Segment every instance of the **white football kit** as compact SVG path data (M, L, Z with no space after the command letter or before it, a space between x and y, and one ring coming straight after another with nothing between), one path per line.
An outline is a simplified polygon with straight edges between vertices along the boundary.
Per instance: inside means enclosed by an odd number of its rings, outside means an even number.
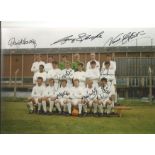
M84 89L83 99L84 99L83 109L85 113L86 112L87 114L87 107L88 105L91 111L92 107L97 106L98 105L94 105L96 101L97 97L97 91L96 87L93 87L91 88L88 87ZM95 111L94 112L95 114Z
M55 92L55 87L53 86L48 85L50 86L46 87L45 92L44 90L44 95L43 96L48 98L49 104L49 112L52 112L53 110L54 105L54 101L51 99L54 97L56 97ZM46 101L42 101L43 108L44 112L47 112Z
M41 61L37 61L33 62L31 69L31 72L35 73L34 74L39 71L39 66L42 65L45 67L45 62Z
M45 72L48 73L51 69L52 71L53 67L52 63L46 63L45 66Z
M107 108L107 113L109 114L110 113L112 108L112 107L115 105L111 103L111 104L106 105L107 101L112 102L110 100L111 94L112 96L111 91L111 85L106 84L103 88L102 86L98 88L97 93L99 101L103 104L98 104L98 108L100 113L103 113L103 107L105 111L105 108Z
M81 100L83 96L83 88L81 87L72 87L70 91L70 96L71 102L73 106L77 106L79 110L79 114L81 114L82 110L82 105Z
M47 79L47 73L45 72L36 72L33 77L33 84L36 84L37 80L38 77L42 77L43 79L44 86Z
M88 61L86 66L86 70L91 69L91 64L89 63L93 60L89 61ZM94 60L96 63L96 68L100 70L100 65L99 61L95 60Z
M59 112L61 112L62 111L61 108L62 106L63 110L63 112L66 112L68 108L68 113L71 114L71 103L69 102L68 101L70 93L70 91L68 87L61 87L57 90L56 95L58 99L56 99L56 104L55 104Z
M74 74L74 70L72 69L63 69L61 75L61 79L66 79L67 81L67 87L70 88L73 86L72 81Z
M89 69L86 71L86 78L93 80L93 86L97 88L98 88L98 84L100 76L100 72L97 68L91 69L93 68Z
M41 108L41 104L43 103L40 103L38 99L40 99L44 96L45 88L47 88L43 85L39 86L37 85L33 87L32 91L31 96L35 101L35 102L38 106L38 112ZM33 110L33 106L32 102L30 102L30 106L31 110Z
M82 71L78 71L74 72L74 74L73 79L78 79L79 81L79 86L83 88L85 88L86 76L86 72Z
M114 61L110 61L110 67L109 68L114 70L115 72L116 70L116 62ZM105 64L104 63L106 62L103 62L102 67L102 69L105 69Z
M47 77L48 79L53 78L54 80L54 86L56 90L60 87L60 82L59 81L61 77L61 70L58 68L50 70L47 74Z

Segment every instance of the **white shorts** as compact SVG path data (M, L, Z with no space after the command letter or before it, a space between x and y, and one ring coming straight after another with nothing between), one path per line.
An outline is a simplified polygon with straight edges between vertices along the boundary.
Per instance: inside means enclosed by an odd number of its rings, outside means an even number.
M72 99L71 102L73 106L77 106L80 102L81 104L81 99Z
M111 100L107 99L101 99L98 101L101 101L104 108L105 106L106 108L106 102Z
M56 99L56 103L57 101L61 103L59 104L62 106L64 106L65 103L64 102L68 99L62 98L60 99Z

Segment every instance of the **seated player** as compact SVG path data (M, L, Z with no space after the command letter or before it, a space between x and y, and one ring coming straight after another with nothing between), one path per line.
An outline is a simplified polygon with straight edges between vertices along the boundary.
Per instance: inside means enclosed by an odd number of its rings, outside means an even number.
M44 65L40 65L39 67L39 71L38 72L34 74L33 79L33 84L36 84L37 80L38 77L42 77L44 86L47 79L47 74L44 70Z
M64 79L68 80L67 81L67 87L70 88L74 85L72 85L73 74L74 76L74 71L75 70L71 69L71 63L70 62L66 62L66 68L62 70L61 78Z
M86 78L92 79L93 81L93 86L97 88L98 88L98 84L100 75L100 72L98 68L96 68L96 62L95 61L91 61L90 66L91 64L91 68L86 71Z
M85 85L86 77L86 72L83 71L83 63L79 63L78 66L78 71L74 72L73 80L74 79L78 79L79 81L79 86L85 88L86 83Z
M111 94L111 85L109 85L107 84L107 80L106 78L102 78L101 81L101 86L98 88L97 93L98 98L98 102L99 116L102 116L103 114L104 113L108 115L110 114L113 107L112 100L113 100L113 96Z
M54 79L50 78L49 81L49 86L47 87L46 88L44 92L44 97L42 99L43 112L46 113L47 113L47 103L49 106L49 110L48 110L50 115L52 115L54 104L57 97L56 98L55 92L56 94L54 84Z
M92 111L94 106L97 106L97 90L94 86L93 88L93 81L90 79L88 79L87 82L87 86L84 90L83 99L83 105L84 115L88 114L87 113L87 106L90 110L91 113ZM94 109L93 114L94 112L95 117L97 113L97 109Z
M106 61L104 65L105 65L105 66L104 70L103 67L101 70L100 79L105 78L107 79L108 85L111 85L111 93L113 96L114 98L116 94L116 85L115 70L112 68L110 68L110 61Z
M65 116L66 114L69 115L67 114L71 115L71 103L67 101L69 101L69 97L70 93L69 88L67 86L67 81L66 79L62 79L61 81L61 85L59 89L58 89L56 93L57 97L56 102L55 100L55 105L59 112L59 114L63 113Z
M60 81L59 81L61 77L61 71L58 67L58 62L57 61L53 61L52 63L53 67L53 69L48 72L47 76L48 80L49 78L53 78L54 80L54 86L56 90L60 87Z
M73 108L78 108L79 112L79 116L82 116L82 101L83 93L82 95L83 90L84 89L80 87L79 84L79 80L78 79L74 79L73 81L73 85L75 85L71 88L70 93L70 98L71 100L70 101L72 105Z
M45 91L45 86L43 84L43 79L42 77L38 77L37 80L37 85L34 86L32 90L31 96L28 100L28 104L27 105L30 113L33 113L35 109L33 108L35 107L37 108L38 106L37 112L40 113L41 113L42 98Z

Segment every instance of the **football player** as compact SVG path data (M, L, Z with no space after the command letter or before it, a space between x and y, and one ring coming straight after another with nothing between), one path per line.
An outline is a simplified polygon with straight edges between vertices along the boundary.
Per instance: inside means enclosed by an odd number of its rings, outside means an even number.
M78 79L79 81L79 86L85 88L85 87L86 83L85 85L86 77L86 73L87 72L83 71L83 65L84 67L83 63L79 63L78 66L78 71L74 72L73 80L74 79Z
M70 88L73 86L72 81L74 75L74 71L75 70L71 69L71 63L70 62L66 62L66 68L62 70L61 77L62 79L66 79L67 81L67 87Z
M101 81L101 85L98 89L97 92L98 102L99 116L102 116L103 114L104 113L108 115L110 114L113 107L112 101L113 99L113 97L111 93L111 85L108 85L107 80L106 78L102 78Z
M97 88L98 88L98 84L100 76L100 72L98 68L96 68L96 61L91 61L90 66L91 64L91 68L86 71L86 78L88 78L93 80L93 86Z
M67 81L66 79L62 79L61 82L60 88L57 90L56 94L57 98L55 102L56 107L58 110L60 115L61 113L65 115L67 114L68 116L68 114L71 115L71 103L67 101L69 101L69 99L70 91L68 87L67 86Z
M79 86L79 80L78 79L74 79L73 81L73 85L75 85L71 88L70 93L70 98L71 100L70 101L72 105L73 108L78 108L79 112L79 116L82 116L82 102L83 92L83 88Z
M97 103L97 90L94 86L93 88L93 81L90 79L88 79L87 82L87 86L84 90L83 101L83 105L84 115L88 114L87 113L87 108L91 109L90 110L90 114L95 106L96 109ZM93 112L96 117L97 114L97 109L96 111L94 110Z
M91 60L87 63L86 68L86 70L91 69L91 62L94 61L96 62L96 66L94 67L98 68L99 71L100 69L100 65L99 61L97 61L95 57L96 57L95 54L96 53L92 53L90 54L90 58Z
M42 104L44 113L47 113L47 105L49 105L49 110L48 110L50 115L52 115L54 105L56 98L57 98L55 94L56 92L54 85L54 79L50 78L49 80L49 84L46 88L44 92L44 97L42 99Z
M35 109L33 108L35 107L37 108L38 106L37 112L40 113L41 113L42 98L44 94L45 90L45 86L43 84L43 79L42 77L38 77L37 80L37 85L34 86L32 90L31 96L28 100L28 104L27 105L30 113L33 113Z

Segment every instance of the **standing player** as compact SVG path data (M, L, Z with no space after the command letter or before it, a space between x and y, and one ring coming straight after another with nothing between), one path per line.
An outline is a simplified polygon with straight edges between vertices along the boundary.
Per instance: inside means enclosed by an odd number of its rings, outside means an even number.
M96 69L97 67L99 71L100 69L100 65L99 60L98 62L95 58L95 53L91 53L90 56L91 60L87 63L86 68L86 70L91 69L91 62L94 61L96 62Z
M39 71L39 66L41 65L45 66L45 61L44 63L41 59L41 56L40 55L36 55L35 57L35 61L32 65L31 70L31 72L35 73L34 74Z
M61 62L59 63L59 67L61 70L65 69L65 65L67 61L67 57L68 56L64 55L63 54Z
M49 86L47 87L46 88L44 92L44 97L42 99L42 104L44 113L47 113L47 103L49 106L49 111L48 109L50 116L52 114L54 105L56 98L56 94L55 96L56 91L54 85L54 79L50 78L49 81Z
M45 65L45 70L47 74L50 70L54 69L53 68L52 62L55 60L53 60L53 56L49 56L48 59L48 61Z
M86 83L85 85L86 77L86 72L83 71L83 65L84 67L83 63L79 63L78 66L78 71L74 72L73 80L74 79L78 79L79 81L79 86L83 88L85 88Z
M67 86L67 81L66 79L62 79L61 81L61 85L59 89L57 90L56 94L57 98L55 102L56 107L58 110L60 115L62 112L65 116L67 114L71 115L71 103L67 101L69 101L69 97L70 93L69 88ZM67 112L68 110L68 114Z
M110 55L107 55L106 57L106 61L109 61L110 63L110 67L109 68L114 70L115 72L116 70L116 62L114 61L112 61L112 59ZM105 62L103 62L102 67L102 69L105 69L106 65L105 67Z
M66 62L66 68L62 70L61 78L64 79L68 80L67 81L67 87L70 88L73 86L72 81L74 75L74 71L75 70L71 69L71 63L70 62Z
M98 84L100 75L100 72L98 68L96 68L96 62L95 61L91 61L90 66L92 67L86 71L86 78L92 79L93 81L93 86L97 88L98 88Z
M80 55L78 53L74 55L74 62L72 64L72 69L75 71L79 70L78 69L78 65L80 62Z
M90 79L88 79L87 82L87 86L84 91L83 100L83 109L86 116L87 112L87 106L90 110L90 114L92 112L93 108L93 107L97 105L97 89L93 87L93 81ZM96 111L94 110L93 112L96 117L97 111L96 109Z
M111 93L111 85L109 85L107 84L107 80L106 78L102 78L101 81L101 86L98 88L97 93L98 98L98 102L99 116L102 116L103 114L103 112L107 114L108 115L110 114L113 107L112 101L113 99L113 97Z
M61 77L61 71L58 67L58 62L57 61L53 61L52 66L53 64L53 69L48 72L47 76L48 80L49 78L53 78L54 80L54 86L56 90L60 87L60 82L59 81Z
M38 77L42 77L43 79L43 84L45 85L46 80L47 78L47 74L44 70L44 65L40 65L39 67L39 71L34 74L33 79L33 84L36 84L37 80Z
M75 85L71 88L70 93L70 97L71 101L70 99L72 105L74 108L78 108L79 112L79 116L82 116L82 104L83 90L84 89L79 86L79 80L78 79L74 79L73 81L73 85Z
M34 86L32 90L31 96L28 100L28 104L27 105L30 113L33 113L34 111L34 107L38 107L37 111L39 112L37 113L41 113L42 98L44 94L45 90L45 86L43 84L43 79L42 77L38 77L37 80L37 85Z

